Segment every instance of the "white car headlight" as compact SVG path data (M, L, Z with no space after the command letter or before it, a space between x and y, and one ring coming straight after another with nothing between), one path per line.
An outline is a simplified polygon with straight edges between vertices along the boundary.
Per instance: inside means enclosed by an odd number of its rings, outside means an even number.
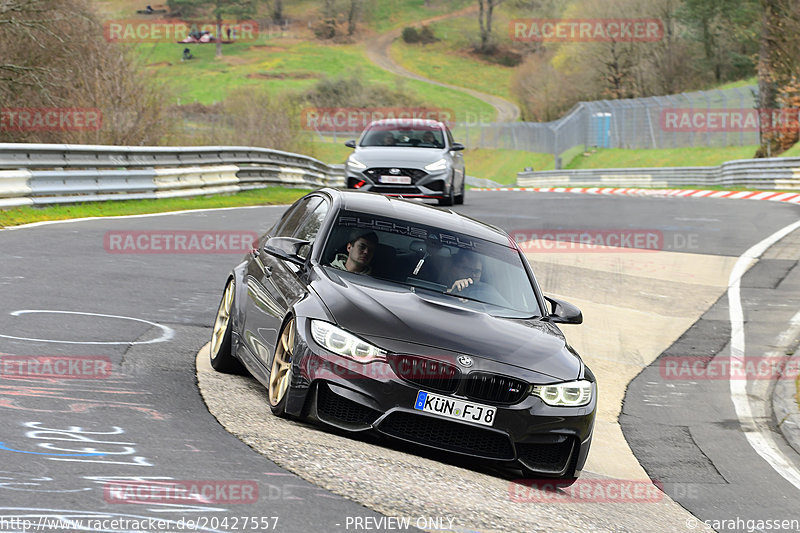
M316 342L332 352L359 362L365 363L377 360L385 360L385 354L386 352L346 331L330 323L318 320L311 320L311 327L312 337Z
M443 158L436 161L425 166L425 170L432 171L438 171L443 170L447 168L447 160Z
M347 161L347 166L355 170L359 170L366 169L366 165L356 159L352 157L350 157Z
M546 385L534 385L531 394L540 398L547 404L553 406L562 406L577 407L589 404L592 397L592 383L585 380L576 381Z

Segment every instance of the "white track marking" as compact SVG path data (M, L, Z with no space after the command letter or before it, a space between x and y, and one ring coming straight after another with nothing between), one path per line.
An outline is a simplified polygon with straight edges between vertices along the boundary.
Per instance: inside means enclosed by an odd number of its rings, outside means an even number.
M774 470L798 489L800 489L800 470L781 452L773 438L770 429L754 418L747 393L747 380L734 377L734 372L731 372L730 385L731 398L742 429L749 444ZM779 230L746 251L737 261L730 275L728 293L731 329L731 349L729 367L743 367L745 359L745 343L744 320L740 291L740 281L752 262L757 259L772 245L796 229L800 228L800 220Z
M42 226L87 221L110 219L143 218L162 216L200 213L205 212L220 211L240 209L273 208L280 208L285 210L290 205L264 205L218 208L214 208L187 210L153 213L130 215L122 215L99 217L87 217L61 220L43 221L3 228L0 228L0 231L7 231L38 227Z
M72 344L105 345L132 345L151 344L170 341L173 338L175 333L173 329L157 323L142 319L132 317L84 312L52 310L20 310L9 313L13 316L19 316L25 314L39 313L80 315L128 320L144 323L162 329L162 334L160 337L146 341L74 341L19 337L1 334L0 337L10 339L37 342Z

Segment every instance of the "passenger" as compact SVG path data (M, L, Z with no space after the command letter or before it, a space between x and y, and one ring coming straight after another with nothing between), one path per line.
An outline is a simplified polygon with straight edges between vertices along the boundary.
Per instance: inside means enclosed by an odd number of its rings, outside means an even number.
M386 132L383 137L382 142L383 146L392 146L396 144L396 141L394 135L390 132Z
M331 263L331 266L351 272L366 274L371 274L371 268L370 264L373 258L376 249L379 243L377 234L374 232L354 231L346 247L346 254L337 254L335 258Z

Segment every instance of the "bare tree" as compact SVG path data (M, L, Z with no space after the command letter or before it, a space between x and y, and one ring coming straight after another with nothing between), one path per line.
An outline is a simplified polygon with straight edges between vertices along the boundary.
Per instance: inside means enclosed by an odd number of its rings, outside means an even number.
M360 14L360 0L349 0L348 19L348 36L351 36L355 33L357 20Z
M0 82L0 101L5 108L25 107L29 109L56 108L90 108L102 114L101 127L83 130L66 128L49 131L35 131L24 129L3 132L4 139L20 142L36 142L136 144L156 144L168 133L173 123L166 116L164 91L152 83L148 75L122 47L104 40L102 27L86 4L79 0L0 0L0 48L3 52Z
M282 24L284 20L283 5L283 0L274 0L272 12L272 19L274 23L278 24Z
M479 8L479 13L480 43L478 51L482 53L490 53L494 51L494 44L492 41L492 26L494 9L506 0L478 0Z
M775 131L772 110L796 100L795 95L798 91L798 73L800 73L800 7L795 0L761 0L761 29L758 62L758 109L769 111L760 113L762 134L761 145L755 157L768 157L786 147L789 143L785 137L789 134L796 142L798 133Z

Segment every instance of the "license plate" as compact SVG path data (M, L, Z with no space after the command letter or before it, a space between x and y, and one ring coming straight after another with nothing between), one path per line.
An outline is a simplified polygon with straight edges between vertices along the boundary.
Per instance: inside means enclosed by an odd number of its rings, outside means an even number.
M411 178L408 176L399 176L382 175L380 178L381 183L391 184L406 185L411 184Z
M487 426L492 426L495 419L496 408L464 401L423 391L419 391L414 407L414 409L435 414L449 418L466 421Z

